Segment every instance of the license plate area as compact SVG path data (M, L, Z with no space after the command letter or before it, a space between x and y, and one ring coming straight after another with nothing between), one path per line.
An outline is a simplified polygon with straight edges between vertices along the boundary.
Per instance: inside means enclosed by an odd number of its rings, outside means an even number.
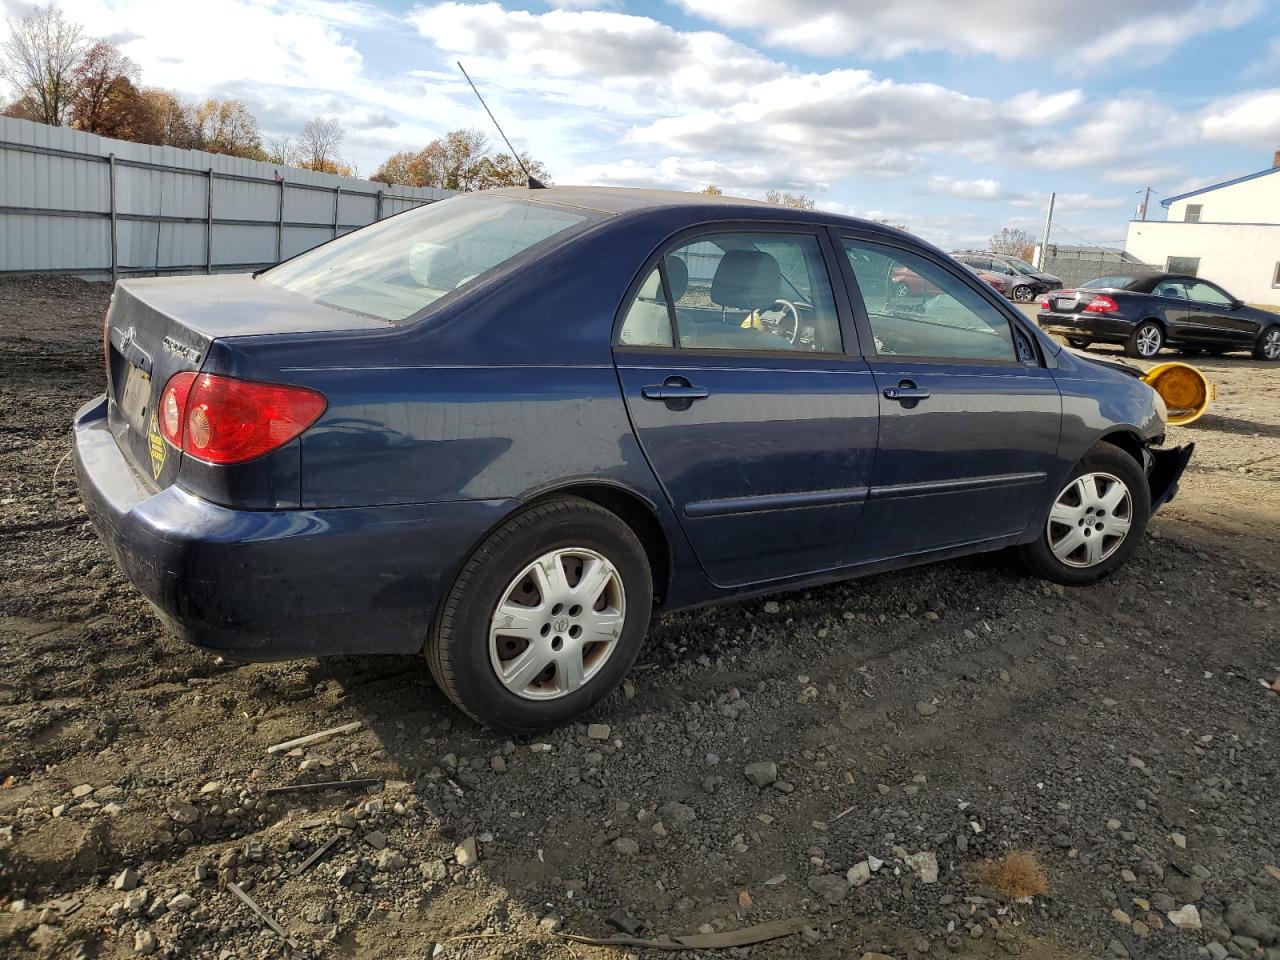
M127 369L126 381L120 402L120 407L126 421L132 429L140 433L146 433L151 391L151 375L139 367L130 364Z
M1068 311L1074 309L1077 303L1076 298L1057 298L1055 301L1055 305L1058 310L1063 310Z

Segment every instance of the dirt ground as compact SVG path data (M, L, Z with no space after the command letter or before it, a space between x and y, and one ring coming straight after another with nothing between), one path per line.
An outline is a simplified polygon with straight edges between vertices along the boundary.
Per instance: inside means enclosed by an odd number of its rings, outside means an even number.
M1179 497L1160 514L1132 564L1099 587L1066 590L1028 579L1004 556L984 557L662 619L629 682L584 724L525 741L488 734L450 708L417 658L356 658L244 666L223 665L171 638L108 559L80 509L68 457L71 414L102 387L100 323L109 288L66 279L0 280L0 956L278 958L290 951L232 891L231 882L272 913L305 957L604 958L650 955L640 947L581 945L556 933L608 936L635 923L643 937L723 932L794 917L798 931L759 946L684 950L681 957L987 957L1280 958L1280 697L1268 688L1280 675L1280 370L1237 355L1202 362L1220 394L1209 415L1169 439L1198 443ZM981 866L1013 850L1031 851L1047 873L1047 890L1021 903ZM382 782L369 790L267 794L271 786L362 777ZM292 753L266 754L270 744L357 720L362 728ZM759 786L744 774L754 762L776 763L776 781Z

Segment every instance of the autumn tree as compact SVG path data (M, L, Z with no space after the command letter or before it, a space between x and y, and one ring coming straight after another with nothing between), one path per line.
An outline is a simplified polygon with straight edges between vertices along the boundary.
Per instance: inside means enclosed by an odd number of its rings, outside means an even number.
M816 208L816 201L802 194L795 194L774 190L768 190L765 195L765 200L772 204L804 210L811 210Z
M1033 255L1035 244L1034 238L1025 230L1006 226L991 237L990 248L992 252L1016 257L1029 261Z
M9 35L0 45L0 74L13 86L17 101L31 110L38 121L52 125L62 125L66 119L77 92L77 67L86 49L82 28L64 17L57 5L31 7L24 15L7 17Z
M407 151L393 154L374 172L373 180L387 183L465 191L472 191L504 186L523 185L526 176L512 156L506 153L493 154L488 136L477 130L455 130L433 141L420 151ZM545 183L550 182L545 166L523 152L521 159L531 175Z
M75 68L76 94L70 109L71 125L86 132L126 139L135 139L144 108L138 88L139 72L136 63L123 55L115 45L100 41L91 46Z
M264 156L258 123L242 101L234 99L221 100L210 98L196 108L193 123L198 148L209 152L258 159Z
M139 91L140 109L139 125L134 140L142 143L173 146L178 148L193 149L198 147L194 108L172 91L160 88L144 88Z
M698 192L702 194L716 196L723 196L723 190L714 184L709 184Z

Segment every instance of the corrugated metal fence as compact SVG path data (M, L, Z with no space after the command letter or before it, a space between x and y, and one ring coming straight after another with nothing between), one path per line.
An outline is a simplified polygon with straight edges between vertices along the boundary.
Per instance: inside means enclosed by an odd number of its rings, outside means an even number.
M252 270L276 263L341 234L387 216L449 196L452 191L394 186L206 152L137 144L11 118L0 118L0 272L59 272L89 277Z
M1046 249L1043 261L1043 269L1061 279L1068 288L1078 286L1095 278L1113 275L1138 276L1161 272L1158 268L1140 262L1121 250L1073 245L1061 245L1051 243Z

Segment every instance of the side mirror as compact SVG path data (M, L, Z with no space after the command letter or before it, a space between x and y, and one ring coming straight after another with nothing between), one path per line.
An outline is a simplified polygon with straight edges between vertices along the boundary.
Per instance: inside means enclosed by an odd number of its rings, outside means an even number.
M1244 304L1242 300L1236 299L1232 299L1229 305L1229 309L1234 311L1240 309Z

